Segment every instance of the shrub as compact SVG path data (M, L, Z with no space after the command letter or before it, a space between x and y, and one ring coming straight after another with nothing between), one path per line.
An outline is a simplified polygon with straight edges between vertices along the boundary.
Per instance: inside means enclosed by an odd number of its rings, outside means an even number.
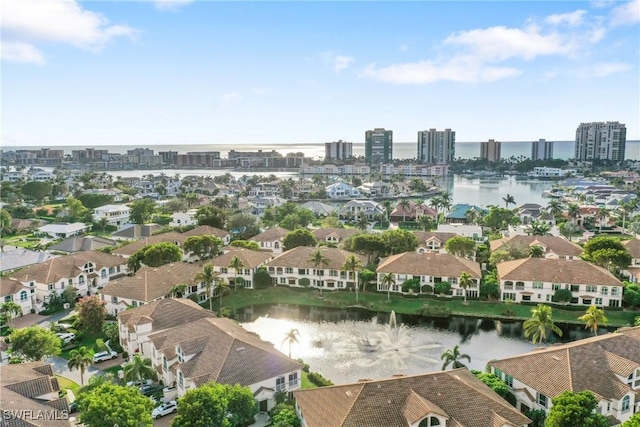
M300 286L308 287L310 284L310 279L306 278L300 278L298 282Z
M422 316L430 317L447 318L451 316L451 311L449 308L440 306L426 306L419 309L418 314Z
M434 288L434 292L439 295L449 295L451 292L451 286L449 282L444 281L439 283L435 284Z
M333 384L331 381L322 376L322 374L315 372L309 372L308 374L308 378L310 382L319 387L332 386Z

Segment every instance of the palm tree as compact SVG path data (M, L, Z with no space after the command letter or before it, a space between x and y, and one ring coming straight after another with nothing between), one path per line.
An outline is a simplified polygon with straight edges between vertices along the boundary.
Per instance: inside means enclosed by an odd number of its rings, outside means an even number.
M419 216L418 223L423 230L423 231L427 231L431 228L433 220L428 216L426 215Z
M530 247L529 252L529 257L534 258L540 258L544 255L544 250L542 246L539 245L535 245Z
M569 241L572 241L572 237L575 236L580 235L581 230L579 226L576 224L572 222L565 222L560 228L560 233L569 238Z
M439 210L443 203L443 200L441 196L436 196L432 198L431 198L429 202L429 206L432 207L436 210L436 226L438 225L439 219Z
M318 249L312 253L309 259L309 261L313 264L316 269L317 270L319 266L325 267L329 265L329 259L325 257L321 249ZM320 287L320 291L322 294L322 287ZM317 272L316 275L318 275Z
M289 351L288 355L290 359L291 357L291 347L293 343L299 343L298 339L299 331L296 329L291 329L289 332L285 333L285 337L280 345L284 345L286 341L287 343L288 341Z
M459 279L459 283L460 287L464 290L464 302L466 305L467 299L467 294L466 292L468 287L472 286L474 284L474 280L470 274L465 271L463 271Z
M22 306L14 302L10 301L4 303L0 305L0 313L6 315L7 322L9 327L11 327L13 318L19 315L21 316L23 313Z
M411 203L406 199L402 199L398 204L398 206L402 209L403 213L403 222L407 221L406 220L406 214L407 210L409 210L411 206Z
M537 221L533 221L529 226L526 231L528 235L532 235L543 236L548 234L551 228L547 223Z
M108 226L109 224L108 220L106 216L104 216L99 219L98 224L102 230L103 234L105 232L106 228L107 224Z
M81 377L81 386L85 385L84 384L84 375L86 368L90 366L93 362L93 357L94 353L92 349L85 346L81 346L80 348L71 350L69 354L69 359L67 365L68 369L72 371L74 369L79 369Z
M386 220L389 221L389 219L391 211L391 200L387 199L383 201L382 204L384 208L386 216Z
M562 207L562 203L558 200L553 199L549 202L547 206L547 210L550 214L556 218L561 215L563 211Z
M141 382L146 379L151 379L153 380L157 378L157 374L150 358L143 358L138 354L136 354L131 361L126 364L123 368L125 381L136 381Z
M600 208L596 214L594 219L597 219L599 223L599 231L601 234L602 230L603 221L608 218L609 214L609 211L605 208Z
M234 292L237 292L237 277L238 273L241 269L245 267L244 263L236 256L234 256L230 261L228 267L234 269Z
M356 303L360 302L359 301L359 293L358 295L359 288L357 276L357 272L362 268L362 264L360 260L354 255L350 255L350 256L346 258L344 265L342 266L342 270L348 271L352 272L352 276L356 293Z
M599 325L605 325L608 323L608 319L605 314L604 310L592 304L586 311L586 313L578 318L581 321L585 322L585 329L591 329L594 333L596 336Z
M553 323L552 316L552 307L542 304L538 304L536 308L532 309L532 317L523 323L525 337L532 336L532 340L533 344L545 342L547 336L547 332L549 329L562 337L562 330Z
M216 281L216 285L215 289L216 289L220 297L220 308L222 308L222 299L224 294L229 288L229 284L222 279L217 277Z
M185 196L185 199L189 208L191 208L193 204L195 204L199 198L197 194L193 193L190 193Z
M183 297L185 293L187 288L187 284L180 284L172 286L169 292L170 297L175 298L177 298L179 294L181 298L182 297Z
M450 364L454 370L455 369L466 367L467 366L460 361L465 358L468 362L472 361L469 355L460 353L459 345L455 345L453 348L448 350L441 355L441 360L444 360L442 370L445 370Z
M392 286L396 284L396 282L395 277L393 272L389 272L383 276L381 283L384 287L386 285L388 293L388 297L387 301L390 302L390 293Z
M514 204L514 206L516 202L515 201L514 196L510 195L511 194L506 194L506 196L501 199L505 202L505 208L508 209L508 207L510 204Z
M365 231L369 225L369 223L365 214L360 214L356 223L357 228L361 230Z
M209 301L210 310L213 311L212 303L212 292L213 284L218 274L215 272L212 263L204 264L202 271L197 274L194 279L197 282L203 282L205 285L205 290L207 297Z
M578 216L580 212L580 207L576 204L570 204L567 208L567 212L569 216L575 224L575 220Z

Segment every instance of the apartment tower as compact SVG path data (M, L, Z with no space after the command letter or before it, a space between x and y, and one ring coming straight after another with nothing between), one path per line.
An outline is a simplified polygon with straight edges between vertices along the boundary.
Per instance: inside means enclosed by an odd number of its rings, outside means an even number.
M501 156L501 142L491 139L486 142L481 142L481 146L480 159L487 160L492 162L496 162L500 160Z
M448 164L453 161L455 153L455 132L450 129L446 129L443 131L437 131L435 128L418 132L417 153L417 158L418 162L430 164Z
M540 139L532 142L531 160L535 161L538 160L544 160L553 159L553 153L554 141L547 141L544 139Z
M389 163L393 162L393 155L392 151L393 143L393 131L382 128L377 128L365 132L365 159L368 165L373 165Z
M597 160L625 161L626 133L626 126L616 121L611 122L601 122L581 123L576 130L575 149L575 159L580 161Z
M340 140L339 141L329 142L325 142L325 160L344 160L352 157L352 153L353 143Z

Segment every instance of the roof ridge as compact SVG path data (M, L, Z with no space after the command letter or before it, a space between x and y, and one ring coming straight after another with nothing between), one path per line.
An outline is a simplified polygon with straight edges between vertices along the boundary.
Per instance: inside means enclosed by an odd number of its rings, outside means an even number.
M567 361L569 376L568 374L569 382L569 390L573 391L574 390L573 383L573 371L571 367L571 355L569 349L570 348L565 348Z
M339 427L343 426L354 405L355 405L358 400L358 399L364 388L368 383L369 382L362 382L358 385L360 385L359 389L354 397L353 402L349 406L339 426ZM355 384L344 384L344 386L352 386Z

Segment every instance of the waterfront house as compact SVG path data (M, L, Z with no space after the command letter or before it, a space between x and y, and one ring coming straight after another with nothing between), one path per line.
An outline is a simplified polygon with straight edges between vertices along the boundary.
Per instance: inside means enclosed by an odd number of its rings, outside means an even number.
M343 182L337 182L326 186L327 197L331 199L346 199L358 197L361 197L361 193L358 189L353 187L350 185Z
M447 253L445 246L447 241L452 238L459 236L455 233L432 231L427 232L421 231L414 231L413 233L416 237L418 241L418 245L416 252L420 253L431 252Z
M354 235L360 233L360 231L352 228L351 229L341 228L321 228L312 230L312 232L316 238L319 243L324 242L330 245L336 246L343 242L346 238Z
M94 222L98 223L104 218L106 218L108 224L113 226L120 227L130 223L130 208L125 205L106 205L99 207L94 210L93 218Z
M238 285L242 282L241 286L250 289L254 289L253 276L258 269L275 256L270 252L258 251L242 248L229 247L230 251L209 261L213 266L219 278L224 279L231 287L235 287L235 281L239 278ZM235 256L242 262L242 267L237 271L229 266Z
M375 182L367 182L363 184L357 188L363 196L372 198L391 197L393 196L395 191L393 186L391 184L381 181Z
M272 279L274 285L299 286L309 286L324 290L333 290L346 289L353 286L354 281L357 281L358 271L353 278L353 271L345 271L343 267L347 259L353 254L363 265L366 261L361 255L340 249L327 247L307 247L299 246L283 253L265 264ZM320 251L325 262L317 265L311 260L316 251Z
M6 277L0 277L0 304L10 302L14 302L20 306L23 314L29 314L33 306L33 299L31 295L35 293L35 289L27 287L17 280Z
M226 318L216 318L214 314L199 307L191 301L165 299L121 313L118 318L122 345L146 357L150 358L163 383L173 390L171 398L182 397L187 391L209 382L250 387L260 412L266 412L276 406L276 393L291 392L301 388L301 364L289 358L276 349L273 344L262 340L255 334L247 331L234 321Z
M99 291L101 300L106 303L107 312L113 316L131 307L141 306L157 300L170 296L174 287L178 285L186 285L185 290L180 292L180 296L185 297L194 294L198 294L200 302L207 299L204 283L195 281L195 277L202 271L202 266L186 263L174 263L156 267L142 267L132 276L126 276L110 282Z
M248 197L253 198L260 198L265 197L280 196L281 189L279 183L257 183L249 188L248 193Z
M592 392L598 401L597 412L607 417L611 426L619 425L627 420L640 409L639 397L640 385L640 327L619 329L617 332L585 339L566 344L543 348L525 354L489 362L488 366L494 374L505 381L516 398L516 408L526 414L533 410L543 410L548 414L552 406L552 399L566 391L580 392L587 390Z
M172 215L172 221L168 224L172 227L176 227L193 226L198 224L198 220L196 219L197 209L191 209L184 212L174 212Z
M500 239L490 241L490 248L492 252L498 250L505 249L510 246L518 248L523 253L525 257L528 257L530 248L537 246L543 249L543 258L556 259L562 259L579 260L583 251L582 247L561 237L549 236L518 235L511 237L507 237Z
M404 208L403 209L402 204L398 203L394 210L390 213L390 221L394 222L403 221L416 221L423 216L427 216L435 221L437 214L436 210L423 203L416 203L412 201L408 201L408 207Z
M375 220L385 214L385 208L380 204L371 200L349 200L339 211L339 217L342 219L351 220L356 219L363 215L370 221Z
M43 302L47 302L53 293L60 295L66 288L71 286L75 288L78 295L83 296L95 293L99 287L106 285L109 281L124 275L128 272L127 259L98 251L84 251L73 254L50 259L44 262L27 267L11 274L11 278L17 280L29 289L35 289L36 300L32 302L34 306L38 306Z
M466 297L479 298L479 285L481 277L480 265L476 262L468 259L444 253L427 252L423 253L413 252L405 252L382 259L376 270L377 276L377 290L388 292L388 285L383 283L384 276L388 273L392 273L395 283L391 285L391 292L402 293L432 293L437 292L437 285L442 282L448 282L451 286L451 293L447 296L465 296L465 290L459 286L459 279L464 271L471 276L473 283L466 290ZM419 288L403 290L403 283L411 279L419 279Z
M296 411L303 427L348 427L352 426L455 427L526 427L531 421L478 379L465 368L410 376L399 375L383 380L362 380L356 383L295 391Z
M454 204L449 213L445 217L445 222L448 224L468 224L471 222L468 217L469 211L475 211L483 216L488 213L483 209L473 205L463 204Z
M622 301L623 284L607 270L582 260L578 260L542 258L526 258L497 263L497 274L502 301L509 300L516 302L552 302L556 290L569 289L572 293L571 305L595 305L601 307L621 307Z
M43 235L47 235L55 239L60 238L67 238L69 237L83 234L91 230L91 224L86 224L77 222L75 223L66 223L48 224L38 228L36 234Z
M529 224L534 221L536 221L550 225L555 225L555 219L552 214L548 214L543 206L536 203L526 203L516 207L515 211L519 218L521 223L525 225Z
M282 245L284 238L290 231L279 226L275 226L268 229L257 235L250 238L250 240L258 243L261 249L265 251L269 251L275 254L280 254L283 250L283 245Z
M253 202L253 208L252 213L259 216L263 215L266 209L270 208L274 209L287 203L287 199L277 196L261 196L256 198Z

